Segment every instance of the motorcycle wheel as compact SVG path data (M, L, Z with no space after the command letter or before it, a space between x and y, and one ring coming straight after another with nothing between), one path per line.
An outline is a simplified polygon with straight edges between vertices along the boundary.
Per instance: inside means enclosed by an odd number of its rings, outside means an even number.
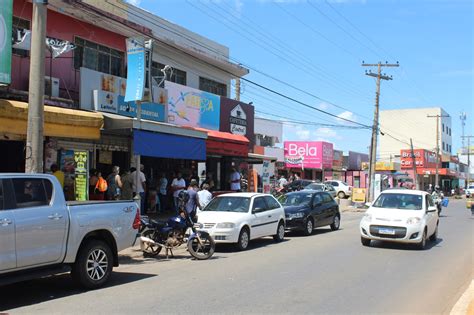
M201 246L197 237L193 237L189 240L187 245L189 253L196 259L201 260L205 260L210 258L213 254L215 250L215 243L211 236L207 235L201 235L200 237L202 244Z
M153 245L149 244L147 245L143 245L142 251L143 251L144 256L157 256L160 252L162 250L162 246L158 245ZM154 230L148 230L143 233L143 236L148 238L153 239Z

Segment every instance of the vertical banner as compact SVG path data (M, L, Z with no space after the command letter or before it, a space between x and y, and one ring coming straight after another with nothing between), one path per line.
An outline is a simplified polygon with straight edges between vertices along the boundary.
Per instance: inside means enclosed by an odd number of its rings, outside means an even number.
M75 173L75 201L83 201L88 200L88 151L74 151Z
M126 40L127 52L127 81L125 97L125 102L134 101L141 101L144 95L145 79L145 67L146 69L145 60L145 44L143 39L139 38L129 38Z
M269 160L265 160L263 161L262 172L262 177L263 193L270 193L271 188L270 185L270 162Z
M11 83L11 72L12 50L12 22L13 0L0 0L0 85L7 85Z

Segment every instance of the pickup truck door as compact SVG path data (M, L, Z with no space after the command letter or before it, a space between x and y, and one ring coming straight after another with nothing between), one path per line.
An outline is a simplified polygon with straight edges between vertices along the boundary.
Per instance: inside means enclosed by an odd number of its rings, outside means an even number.
M67 209L65 204L56 204L53 202L54 194L63 193L62 191L55 191L53 195L53 184L48 179L32 178L14 178L11 180L15 196L16 206L14 213L16 232L16 242L17 264L18 268L35 265L50 264L61 262L64 256L64 241L67 235L68 217Z
M16 268L16 261L15 238L15 223L13 215L13 210L5 208L9 208L6 203L5 192L3 187L2 180L0 180L0 271L4 271L10 269Z

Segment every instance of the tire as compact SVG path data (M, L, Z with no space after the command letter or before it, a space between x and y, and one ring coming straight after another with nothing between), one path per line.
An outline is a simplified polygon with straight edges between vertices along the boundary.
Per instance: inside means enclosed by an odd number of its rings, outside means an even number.
M314 223L312 218L310 217L309 217L306 223L305 228L303 231L303 235L305 236L309 236L313 233L314 227Z
M277 232L273 237L274 241L277 242L282 242L284 240L285 232L285 228L284 223L280 221L277 228Z
M436 242L438 238L438 225L437 223L434 233L429 237L431 238L429 238L431 242Z
M146 256L156 256L161 252L162 248L162 246L156 245L150 245L143 248L142 249L143 255ZM143 236L149 238L153 240L153 236L154 232L153 230L146 230L143 234Z
M426 247L426 243L427 235L426 228L423 233L423 235L421 240L417 245L416 243L416 248L419 250L424 250Z
M339 191L337 195L339 199L343 199L347 196L346 195L343 191Z
M187 246L189 252L195 259L200 260L205 260L210 258L214 254L215 250L215 243L212 237L206 233L201 233L200 237L202 244L201 246L197 237L192 238L188 241Z
M338 230L340 227L340 217L341 216L338 215L334 216L334 221L330 226L331 230L334 231Z
M72 267L72 277L75 282L84 288L89 289L95 289L99 288L105 284L111 275L113 267L113 256L112 251L107 243L99 240L91 240L80 248L79 252L76 258L76 261Z
M250 233L247 227L244 227L240 232L237 244L237 248L239 251L243 251L247 249L249 245L250 239Z
M370 246L371 242L371 240L363 237L361 237L361 242L363 246Z

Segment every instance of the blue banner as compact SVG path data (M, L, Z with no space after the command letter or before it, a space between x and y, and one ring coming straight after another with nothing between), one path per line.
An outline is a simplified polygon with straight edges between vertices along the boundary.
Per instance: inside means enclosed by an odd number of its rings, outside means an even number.
M165 122L165 105L156 103L142 102L141 105L141 119L143 119L161 122ZM136 102L125 102L123 96L118 96L118 114L121 115L135 118L137 115L137 107Z
M125 97L125 102L136 101L141 101L143 97L144 92L145 78L145 53L144 40L139 38L128 38L126 42L127 46L127 83Z

